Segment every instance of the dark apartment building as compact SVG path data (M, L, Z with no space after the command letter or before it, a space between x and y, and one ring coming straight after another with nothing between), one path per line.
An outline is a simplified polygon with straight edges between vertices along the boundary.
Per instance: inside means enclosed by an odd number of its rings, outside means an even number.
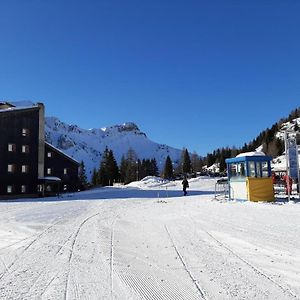
M55 160L49 160L45 148L48 150L53 146L45 143L44 126L44 105L40 103L30 106L16 106L7 102L0 102L0 197L5 198L20 196L36 196L39 190L44 189L48 181L56 182L60 190L76 190L76 179L78 176L78 164L79 163L57 150L55 156ZM54 170L50 177L46 175L48 165Z

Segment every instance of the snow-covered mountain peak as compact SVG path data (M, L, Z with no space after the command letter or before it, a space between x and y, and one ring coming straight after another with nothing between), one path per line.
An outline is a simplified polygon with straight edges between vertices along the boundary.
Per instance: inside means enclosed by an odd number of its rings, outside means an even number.
M117 125L96 129L83 129L76 125L69 125L61 121L55 117L45 117L45 135L46 141L61 150L75 159L79 161L83 160L85 164L88 176L90 177L94 168L98 169L103 151L107 147L113 150L116 159L119 163L122 156L125 156L130 148L135 151L139 159L150 159L155 158L160 169L162 169L168 154L175 164L179 161L181 154L181 150L170 147L166 145L156 143L148 139L145 133L144 134L134 122L127 122L121 125Z

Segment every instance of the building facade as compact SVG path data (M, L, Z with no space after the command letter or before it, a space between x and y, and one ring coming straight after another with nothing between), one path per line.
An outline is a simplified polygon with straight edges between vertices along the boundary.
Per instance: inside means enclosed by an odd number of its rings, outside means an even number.
M76 178L78 178L78 163L57 150L53 160L49 160L44 148L50 149L51 145L45 143L44 126L45 122L44 117L44 106L41 102L35 105L24 107L17 107L7 102L0 102L0 197L5 198L20 196L36 196L38 193L38 186L41 180L47 176L45 172L49 168L53 169L52 177L60 178L62 189L65 185L65 191L71 190L75 190Z
M57 177L62 180L59 185L59 191L61 192L70 191L74 191L78 190L78 173L79 163L75 160L61 151L50 144L46 142L45 145L45 165L44 170L45 178Z

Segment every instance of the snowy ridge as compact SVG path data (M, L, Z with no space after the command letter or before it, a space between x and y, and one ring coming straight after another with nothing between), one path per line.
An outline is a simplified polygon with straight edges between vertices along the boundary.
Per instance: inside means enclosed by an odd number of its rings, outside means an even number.
M106 146L113 151L115 157L118 163L120 162L122 155L126 155L127 151L131 148L136 152L139 159L150 159L155 158L157 162L159 169L163 167L167 156L169 155L174 163L177 163L181 155L181 150L164 145L156 143L148 139L145 133L141 132L136 123L128 122L123 124L97 129L83 129L75 125L69 125L61 121L55 117L45 117L45 138L47 142L79 161L83 160L86 167L87 175L90 179L93 168L98 168L101 160L101 156Z

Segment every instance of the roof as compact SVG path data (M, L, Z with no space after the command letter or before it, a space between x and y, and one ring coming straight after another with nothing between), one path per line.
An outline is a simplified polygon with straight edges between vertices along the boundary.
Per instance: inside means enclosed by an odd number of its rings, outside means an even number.
M0 113L11 112L21 111L28 110L37 109L40 107L36 106L30 106L32 107L25 106L27 107L11 107L3 109L0 109Z
M249 156L266 156L265 153L264 153L260 151L252 151L250 152L246 152L238 154L236 157Z
M1 103L0 101L0 107L3 106L7 108L11 107L15 107L15 105L13 105L13 104L6 101L2 101Z
M59 149L49 143L45 141L45 145L49 146L52 149L65 157L75 163L79 165L81 164L76 160Z
M258 155L253 155L251 156L243 156L232 158L226 159L225 162L228 163L235 163L240 162L255 161L259 162L266 161L272 161L272 157L268 156Z

